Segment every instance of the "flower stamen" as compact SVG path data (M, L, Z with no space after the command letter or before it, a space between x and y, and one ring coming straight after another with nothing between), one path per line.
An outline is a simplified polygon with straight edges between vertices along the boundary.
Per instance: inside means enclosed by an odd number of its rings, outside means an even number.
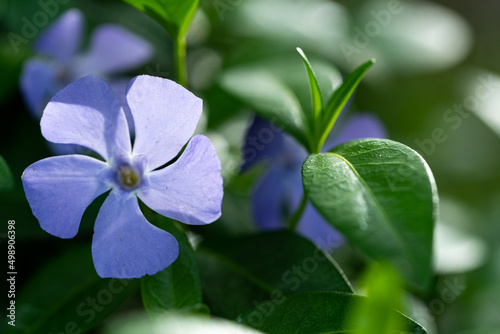
M141 186L142 180L140 172L128 164L124 164L119 167L116 174L116 179L120 186L126 190L130 190L135 189Z

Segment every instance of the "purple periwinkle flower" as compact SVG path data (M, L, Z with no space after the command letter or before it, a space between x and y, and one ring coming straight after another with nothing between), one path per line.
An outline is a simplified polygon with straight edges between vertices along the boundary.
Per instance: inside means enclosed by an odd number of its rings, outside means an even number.
M45 231L62 239L76 236L84 210L98 196L110 190L97 216L92 243L92 256L97 273L102 277L135 278L161 271L175 261L178 255L178 243L172 235L150 224L139 210L138 198L150 208L160 214L187 224L199 225L211 223L221 215L221 204L223 193L220 162L210 141L202 134L192 137L202 111L202 101L184 88L169 80L145 75L136 77L130 81L126 97L135 125L135 139L132 146L127 121L122 106L107 83L95 76L89 75L70 84L54 96L45 108L41 121L42 134L48 140L56 143L81 145L94 151L102 157L104 161L78 154L50 157L34 163L24 170L22 180L26 196L33 213ZM185 145L184 151L177 157Z
M97 75L108 80L120 100L124 99L126 86L129 80L117 77L117 74L132 70L148 61L153 56L153 48L149 43L118 25L108 24L98 26L91 35L89 49L85 51L79 52L82 42L85 24L83 15L78 9L69 9L39 35L34 44L35 57L30 59L25 62L21 76L20 84L24 98L29 109L35 118L40 119L45 106L52 96L71 82L89 74Z
M286 223L297 209L303 196L303 188L301 174L302 165L307 157L307 152L298 142L272 124L257 115L247 132L243 148L244 162L241 171L246 171L258 162L267 161L269 168L255 186L252 196L252 211L257 227L261 230L272 230L284 228ZM367 113L359 113L346 121L340 129L336 124L332 132L335 136L330 136L325 144L325 148L328 150L344 142L361 138L382 138L386 137L385 129L377 117ZM297 227L298 232L315 243L323 249L328 250L337 246L342 240L341 236L317 211L309 201Z

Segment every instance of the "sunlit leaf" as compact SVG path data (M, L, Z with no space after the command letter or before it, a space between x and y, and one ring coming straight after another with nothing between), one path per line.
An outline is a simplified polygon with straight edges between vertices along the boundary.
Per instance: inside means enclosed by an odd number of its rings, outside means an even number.
M344 40L349 33L350 20L351 16L345 6L337 2L325 0L273 0L271 8L269 0L253 0L232 2L237 4L228 8L234 10L216 10L218 17L225 23L227 33L237 37L246 37L256 39L267 48L291 50L298 46L306 50L310 50L329 59L336 59L335 63L345 60L338 46ZM319 70L315 68L319 75Z
M473 32L469 24L461 15L449 8L437 3L426 1L420 1L394 2L390 7L385 0L364 1L355 15L351 29L353 33L343 42L356 49L345 51L345 57L351 64L362 61L368 57L376 57L378 62L377 67L369 74L383 79L390 75L406 73L412 74L439 71L452 67L461 62L469 53L473 44ZM359 28L354 31L355 26Z
M144 333L167 334L262 334L262 332L257 331L248 327L225 320L214 318L208 318L193 316L189 316L185 314L168 313L151 320L142 314L138 314L130 316L125 319L119 319L106 326L104 334L131 334Z
M434 256L434 263L435 271L442 274L448 274L466 272L475 269L485 262L487 254L487 247L483 240L457 228L452 227L445 224L438 224L435 229Z

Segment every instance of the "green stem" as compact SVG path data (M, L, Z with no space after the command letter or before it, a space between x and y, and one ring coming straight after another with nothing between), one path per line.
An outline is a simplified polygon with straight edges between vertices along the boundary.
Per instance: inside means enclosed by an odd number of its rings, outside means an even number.
M300 203L299 207L290 219L287 228L293 232L296 228L303 214L306 207L307 202L307 198L304 194Z
M181 85L187 88L187 76L186 53L186 41L184 36L178 36L174 41L175 65L177 82Z

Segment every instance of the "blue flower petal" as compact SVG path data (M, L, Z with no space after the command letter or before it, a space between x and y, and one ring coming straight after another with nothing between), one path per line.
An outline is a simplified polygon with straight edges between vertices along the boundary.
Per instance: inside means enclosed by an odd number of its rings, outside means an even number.
M252 211L257 227L261 230L271 230L280 229L285 227L285 217L289 216L292 208L286 206L285 196L286 192L285 182L282 178L286 177L283 170L274 166L272 166L261 179L254 190L252 197Z
M34 46L36 52L48 55L66 63L70 57L75 55L81 43L81 39L83 34L84 22L83 14L78 9L72 9L67 11L62 15L44 31L37 39Z
M61 88L62 88L57 78L57 70L54 65L48 62L32 59L25 62L23 68L20 81L21 90L29 110L36 119L39 119L42 115L43 110L50 98Z
M127 102L126 95L130 79L125 79L121 78L119 79L114 79L109 81L109 84L115 95L121 104L122 104L130 131L131 135L133 136L135 132L135 129L133 117Z
M77 155L68 155L43 159L29 166L23 173L22 182L27 199L34 215L39 221L42 228L52 235L63 238L73 238L77 233L80 221L87 206L97 197L110 188L99 180L97 176L107 165L100 161L89 157Z
M364 138L387 138L387 132L383 124L378 117L370 113L357 113L350 118L343 124L341 124L341 128L337 130L335 126L333 130L333 136L327 140L324 145L324 151L327 151L340 144L352 140Z
M89 51L81 57L81 61L78 66L81 73L92 73L97 75L108 74L114 74L120 72L128 71L144 64L151 59L153 52L153 47L148 42L136 35L117 25L108 24L102 25L95 29L91 39Z
M179 250L177 241L171 234L154 226L147 221L140 210L136 196L125 194L118 191L112 191L106 199L97 216L92 244L92 252L94 265L99 276L103 277L126 278L138 278L147 274L152 275L166 268L177 259Z
M275 158L276 162L263 177L257 185L253 194L252 208L256 224L260 230L271 230L284 228L287 221L297 209L303 196L303 189L301 175L301 166L307 155L304 149L292 138L284 135L280 151ZM341 240L341 236L316 210L309 202L297 227L298 232L324 249L329 249L339 244Z
M267 160L272 163L280 154L283 148L283 139L284 135L282 131L274 125L260 116L256 115L247 131L243 145L242 151L243 161L241 168L242 172L246 171L256 164L263 160Z
M97 77L89 75L70 84L53 97L44 111L41 121L42 133L47 140L62 144L75 144L83 146L95 151L108 161L118 152L131 153L131 142L127 122L123 109L108 84Z
M291 171L295 171L293 175L296 175L296 181L301 182L301 169L304 162L308 156L306 149L301 145L292 137L287 134L283 134L283 141L282 150L276 160L285 170ZM303 187L300 182L300 188Z
M198 225L211 223L221 216L221 203L223 195L223 191L220 162L213 147L208 138L198 135L193 137L178 160L172 164L160 170L150 172L148 176L149 186L146 190L138 193L138 197L149 207L158 213L186 224Z
M331 250L339 246L343 241L342 235L331 226L314 207L311 203L308 203L304 213L297 227L297 231L302 235L315 243L319 247L325 250Z
M175 82L157 77L142 75L131 80L127 95L127 101L133 116L136 134L133 151L134 155L143 155L147 161L146 171L151 171L168 162L175 157L193 134L195 130L202 111L202 100Z
M274 165L269 170L262 178L257 185L254 191L252 201L252 208L257 227L261 230L273 230L285 228L287 221L297 209L302 198L303 190L300 170L300 166L292 170L285 170ZM312 241L321 248L327 250L331 249L341 243L342 239L341 235L324 219L309 202L297 227L297 231L302 235Z

